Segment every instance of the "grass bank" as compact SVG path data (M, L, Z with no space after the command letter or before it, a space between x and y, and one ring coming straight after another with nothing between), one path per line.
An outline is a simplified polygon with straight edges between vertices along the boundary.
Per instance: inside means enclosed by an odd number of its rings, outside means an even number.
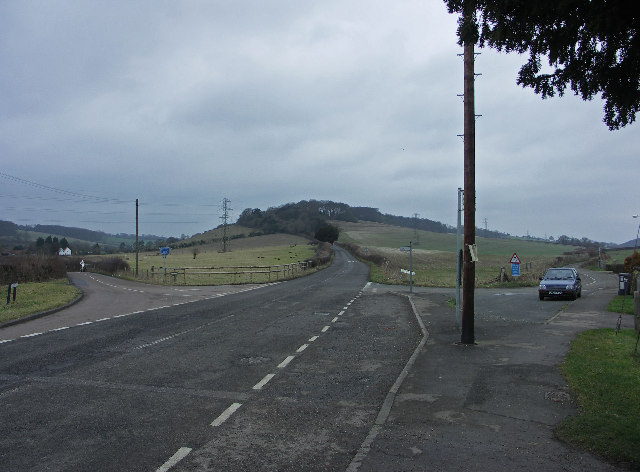
M371 281L386 284L409 284L409 277L405 271L409 269L409 241L413 241L412 263L415 274L413 281L416 286L454 287L456 282L456 235L427 232L370 222L350 223L336 222L341 230L339 242L357 257L371 263ZM548 267L566 265L585 260L589 255L575 252L576 247L560 245L547 242L518 239L491 239L478 237L477 242L479 260L475 265L476 287L509 287L536 286L539 282L539 278ZM521 260L521 276L512 278L510 259L516 252ZM503 269L505 276L500 276Z
M578 444L583 448L617 462L625 463L634 468L640 467L640 400L640 356L634 353L637 334L632 330L622 330L616 335L613 329L600 329L581 333L573 343L562 369L573 391L577 394L580 411L579 415L566 420L555 430L558 437L566 441Z
M619 313L634 315L634 299L633 295L618 295L612 299L607 308L607 311Z
M33 314L45 311L63 306L75 300L81 293L78 289L69 283L68 279L64 278L46 282L22 283L17 288L17 292L16 301L6 305L6 292L3 293L4 296L0 299L0 324Z

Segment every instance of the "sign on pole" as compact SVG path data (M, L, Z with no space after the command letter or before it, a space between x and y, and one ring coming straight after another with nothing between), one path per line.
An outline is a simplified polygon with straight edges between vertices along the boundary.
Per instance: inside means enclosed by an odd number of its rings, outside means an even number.
M514 251L514 253L510 261L512 268L512 276L515 277L519 277L520 275L520 264L521 262L516 253Z
M169 256L170 251L170 247L161 247L160 250L161 250L161 254L163 258L163 277L165 283L166 281L166 258L168 254Z

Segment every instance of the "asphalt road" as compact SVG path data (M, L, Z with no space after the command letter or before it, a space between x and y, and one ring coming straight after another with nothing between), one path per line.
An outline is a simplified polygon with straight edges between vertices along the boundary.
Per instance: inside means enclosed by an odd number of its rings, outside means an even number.
M422 338L409 299L394 292L408 293L407 287L388 287L367 283L367 268L338 248L332 267L305 278L269 285L167 290L86 274L74 274L74 280L86 293L84 300L68 310L21 325L0 329L0 470L21 471L278 470L348 470L378 420L382 405ZM477 337L487 339L496 325L523 326L551 321L567 305L583 310L606 283L596 283L597 274L585 275L583 298L577 301L538 301L535 288L508 290L476 290ZM452 290L416 288L416 300L425 306L444 305L437 325L423 309L424 323L450 346L457 336L454 313L443 302L454 294ZM363 456L370 470L390 470L376 455ZM419 371L409 374L409 387L421 378ZM417 363L434 355L426 348Z
M101 470L166 470L175 463L173 469L198 470L344 470L377 414L379 405L421 337L406 298L387 296L360 298L369 270L338 249L333 266L312 276L237 293L193 295L186 300L164 288L152 288L115 281L97 291L96 286L106 281L82 273L73 279L89 293L79 305L46 318L0 331L0 409L3 415L0 436L0 470L14 471Z

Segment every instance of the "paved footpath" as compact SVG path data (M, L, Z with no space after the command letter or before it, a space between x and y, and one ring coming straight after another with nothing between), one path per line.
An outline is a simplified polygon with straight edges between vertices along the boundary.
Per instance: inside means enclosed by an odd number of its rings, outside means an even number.
M591 273L590 280L598 279L598 287L546 320L540 321L476 314L475 332L477 344L473 346L458 345L460 336L454 325L452 310L447 304L450 295L427 290L413 294L413 300L428 330L428 340L398 392L388 417L373 441L361 449L363 459L351 464L349 471L502 471L613 471L621 469L575 447L561 442L554 437L554 426L577 411L576 401L557 367L568 351L571 342L581 331L600 327L615 328L618 315L604 311L616 291L617 278L609 274ZM623 328L632 328L632 317L624 317ZM538 297L533 290L529 297Z

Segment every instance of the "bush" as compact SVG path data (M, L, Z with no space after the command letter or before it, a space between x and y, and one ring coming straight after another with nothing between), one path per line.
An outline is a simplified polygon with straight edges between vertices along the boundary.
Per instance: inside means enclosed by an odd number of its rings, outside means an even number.
M312 267L320 266L326 264L327 264L331 261L332 253L332 245L326 242L323 242L318 244L314 258L310 261Z
M0 284L5 285L10 283L43 282L66 277L66 268L60 257L54 256L9 256L0 258Z

